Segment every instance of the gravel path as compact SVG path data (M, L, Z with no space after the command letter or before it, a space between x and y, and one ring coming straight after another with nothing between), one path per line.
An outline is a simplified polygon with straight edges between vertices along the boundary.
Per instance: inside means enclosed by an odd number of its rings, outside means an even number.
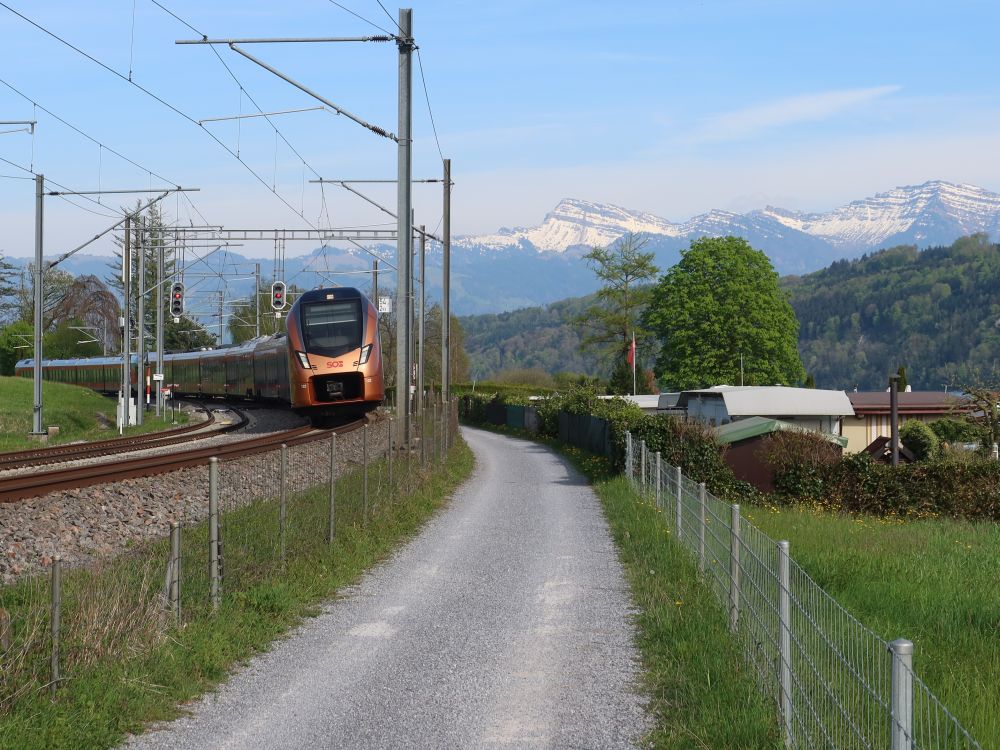
M597 499L582 477L558 456L537 444L464 428L464 435L478 458L474 476L413 541L271 651L254 659L220 690L196 703L192 714L127 742L127 748L458 748L499 747L634 748L648 725L636 683L638 658L633 644L628 591Z

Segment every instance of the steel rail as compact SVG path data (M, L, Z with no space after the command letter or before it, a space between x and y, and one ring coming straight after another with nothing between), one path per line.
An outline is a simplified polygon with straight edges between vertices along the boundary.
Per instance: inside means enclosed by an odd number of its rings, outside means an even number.
M0 479L0 504L68 489L74 489L128 479L151 476L205 464L212 457L230 460L273 450L282 444L298 445L328 437L334 430L304 426L252 439L162 455L141 457L106 463L67 468ZM364 423L363 419L334 429L341 435L359 428Z
M0 471L49 464L126 452L162 445L167 445L201 438L230 431L246 424L246 416L240 413L241 421L211 432L204 436L189 434L210 427L215 423L215 414L202 407L207 413L209 419L173 429L99 441L79 442L63 445L0 453Z

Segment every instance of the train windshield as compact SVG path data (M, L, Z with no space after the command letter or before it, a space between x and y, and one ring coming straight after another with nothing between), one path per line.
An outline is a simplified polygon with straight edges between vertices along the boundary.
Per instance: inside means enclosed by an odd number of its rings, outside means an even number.
M316 302L303 305L302 314L302 325L305 348L307 352L333 357L342 355L361 347L363 336L360 300L353 300Z

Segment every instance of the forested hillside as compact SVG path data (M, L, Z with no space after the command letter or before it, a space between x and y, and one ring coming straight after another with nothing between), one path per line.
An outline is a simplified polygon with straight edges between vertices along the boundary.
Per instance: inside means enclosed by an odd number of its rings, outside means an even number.
M806 370L813 374L819 387L872 389L887 386L887 376L904 364L912 387L931 390L967 382L974 370L991 371L1000 356L1000 245L990 243L984 234L958 239L953 245L919 251L913 246L898 246L851 261L839 261L824 270L800 277L782 279L800 323L799 347Z
M870 254L854 261L839 261L811 275L784 277L781 281L800 322L799 350L807 372L813 375L818 387L841 389L874 389L886 387L888 375L904 364L912 387L931 390L968 383L977 370L987 375L1000 361L1000 245L990 243L984 234L960 239L951 246L918 251L914 246L899 246ZM468 334L467 347L475 376L486 377L505 369L537 367L552 373L569 371L607 377L607 365L579 352L580 331L570 322L595 300L592 295L496 315L471 316L460 319Z
M550 373L569 372L592 375L602 373L605 367L580 351L581 331L571 322L596 300L594 295L557 301L545 306L525 308L509 312L460 317L460 321L466 335L466 350L469 354L471 375L480 379L487 378L503 370L538 368Z

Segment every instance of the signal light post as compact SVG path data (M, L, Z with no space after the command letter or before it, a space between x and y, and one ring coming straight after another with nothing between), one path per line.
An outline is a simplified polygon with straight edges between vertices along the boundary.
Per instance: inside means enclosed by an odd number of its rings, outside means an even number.
M271 299L272 308L276 311L276 318L281 318L281 312L286 306L286 286L284 282L277 281L272 284Z
M171 287L170 310L171 315L176 319L180 317L184 311L184 285L180 282L174 282Z

